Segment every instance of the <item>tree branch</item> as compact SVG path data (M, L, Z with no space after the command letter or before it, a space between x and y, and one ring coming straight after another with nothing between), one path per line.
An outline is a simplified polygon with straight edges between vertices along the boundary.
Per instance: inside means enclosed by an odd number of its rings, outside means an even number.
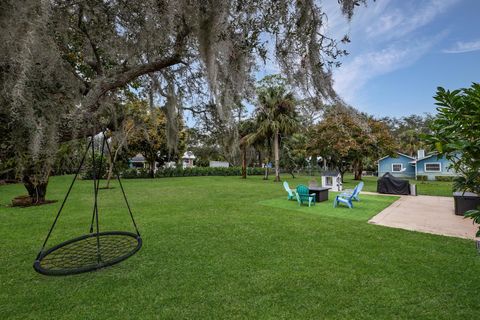
M88 40L94 54L96 62L87 63L97 72L98 75L102 76L103 74L103 70L100 56L98 48L96 44L92 39L83 20L83 6L80 6L79 12L78 23L78 27Z
M156 72L169 67L183 62L181 59L183 53L185 49L186 40L191 31L191 29L186 23L184 19L182 19L180 29L176 37L174 45L174 52L169 56L165 58L160 58L150 62L127 68L123 67L122 69L123 70L106 77L102 77L94 82L91 89L85 97L83 106L91 118L97 109L98 100L109 91L127 85L127 84L140 76L150 73Z

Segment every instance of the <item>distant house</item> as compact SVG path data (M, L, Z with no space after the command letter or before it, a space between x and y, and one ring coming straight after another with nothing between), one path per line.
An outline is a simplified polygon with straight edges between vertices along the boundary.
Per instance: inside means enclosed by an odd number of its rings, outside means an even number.
M397 177L415 179L419 176L426 176L428 180L435 180L437 176L456 176L456 173L450 169L451 162L443 156L440 156L436 153L432 153L426 156L424 150L419 150L416 158L399 152L396 153L396 157L386 156L378 160L378 176L381 176L388 172Z
M196 158L193 153L194 152L188 151L186 151L183 156L182 159L182 165L184 169L194 167L194 163L193 163Z
M224 161L210 161L209 163L209 167L229 167L229 163Z
M141 155L140 153L135 156L129 159L129 166L130 168L143 169L147 167L148 165L148 164L145 158L142 154Z

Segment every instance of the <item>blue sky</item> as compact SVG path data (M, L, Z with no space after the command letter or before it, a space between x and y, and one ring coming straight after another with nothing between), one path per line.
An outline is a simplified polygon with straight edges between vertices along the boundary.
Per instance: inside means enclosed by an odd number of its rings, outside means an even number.
M436 113L433 97L439 85L451 90L470 86L472 82L480 82L480 0L376 0L368 0L368 5L358 7L350 24L341 14L337 0L316 0L328 14L327 34L340 40L346 34L350 35L351 43L342 46L351 54L340 59L342 66L334 71L335 89L346 102L354 107L377 117L390 116L398 117L413 114ZM256 75L258 80L267 74L278 73L279 69L272 58L265 65L261 65ZM248 110L252 111L254 107L247 103Z
M328 34L338 37L347 32L353 42L345 46L350 55L341 59L343 65L334 72L335 88L345 101L360 110L378 116L400 116L435 111L433 96L438 85L451 89L468 86L473 82L480 82L480 21L478 15L480 11L480 0L378 0L358 9L351 23L347 23L338 10L337 0L322 0L322 5L329 15Z

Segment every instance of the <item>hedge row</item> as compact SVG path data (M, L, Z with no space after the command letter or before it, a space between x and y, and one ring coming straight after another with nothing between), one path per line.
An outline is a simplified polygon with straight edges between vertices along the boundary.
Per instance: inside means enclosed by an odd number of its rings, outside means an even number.
M205 176L240 176L242 171L241 167L195 167L191 168L166 168L158 169L155 174L155 178L172 177ZM148 178L149 174L148 170L140 169L126 169L121 174L122 178L128 179L135 178ZM257 167L252 167L247 169L247 175L264 175L264 169Z
M435 180L440 181L451 182L453 181L455 177L451 176L437 176L436 175Z
M451 176L435 176L435 180L438 181L449 182L453 181L455 177ZM415 178L419 181L426 181L428 180L428 176L424 175L417 175L417 178Z

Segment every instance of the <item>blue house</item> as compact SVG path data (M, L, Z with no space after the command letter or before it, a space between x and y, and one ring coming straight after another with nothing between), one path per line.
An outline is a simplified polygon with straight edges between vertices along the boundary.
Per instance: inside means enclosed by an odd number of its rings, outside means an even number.
M414 157L397 152L395 157L387 156L378 160L378 176L381 176L388 172L397 177L404 178L417 179L418 176L426 176L428 180L434 180L439 176L458 176L450 167L452 163L443 156L438 156L437 152L425 156L424 150L419 150L416 158Z
M443 156L439 156L435 153L416 160L416 177L421 176L426 176L428 180L435 180L437 176L457 176L456 172L450 168L452 163Z
M409 178L414 179L416 175L415 164L416 158L397 152L397 157L386 156L378 160L378 177L382 176L386 173L389 172L396 177L403 178Z

